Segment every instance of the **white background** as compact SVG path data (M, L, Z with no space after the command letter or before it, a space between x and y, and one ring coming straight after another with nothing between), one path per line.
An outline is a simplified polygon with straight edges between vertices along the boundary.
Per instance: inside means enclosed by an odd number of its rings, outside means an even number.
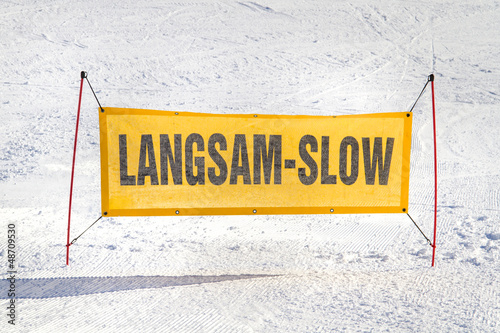
M240 2L227 0L178 2L135 0L110 1L14 0L0 3L0 104L0 259L3 263L0 330L27 332L140 332L383 332L500 332L499 262L500 228L499 110L500 102L500 3L496 1L284 1ZM359 215L103 218L70 248L70 266L65 266L70 173L81 70L86 71L102 106L216 113L340 115L410 110L431 72L435 74L439 181L436 267L430 269L432 249L406 215ZM83 95L75 177L71 240L100 216L100 182L98 106L86 82ZM432 116L430 86L414 109L409 212L432 239L434 202ZM17 246L17 316L15 328L7 324L7 224L16 224ZM218 275L220 282L208 281Z

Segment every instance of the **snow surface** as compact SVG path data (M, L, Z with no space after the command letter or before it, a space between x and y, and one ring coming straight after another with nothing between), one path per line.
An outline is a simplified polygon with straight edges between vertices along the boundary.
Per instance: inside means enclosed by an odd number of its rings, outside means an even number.
M2 273L0 331L5 332L197 332L500 332L499 266L500 254L500 116L500 1L458 1L380 1L195 1L123 0L119 1L5 0L0 3L1 86L0 141L0 254ZM85 70L103 106L198 112L339 115L409 110L431 72L436 74L439 176L437 254L435 267L430 269L432 249L406 215L267 216L103 218L70 248L70 266L65 265L68 204L74 131L81 70ZM100 216L99 136L97 102L85 84L79 135L71 234L74 239ZM433 231L433 150L430 88L426 90L414 111L409 212L430 238ZM17 225L17 318L15 327L7 323L7 224Z

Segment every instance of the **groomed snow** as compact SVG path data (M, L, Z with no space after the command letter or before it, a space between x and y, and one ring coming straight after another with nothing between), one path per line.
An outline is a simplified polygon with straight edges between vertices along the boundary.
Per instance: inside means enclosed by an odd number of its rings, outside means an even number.
M449 1L292 1L280 0L255 2L224 0L206 1L112 0L108 1L14 0L0 3L0 88L0 258L2 265L0 332L338 332L500 332L499 264L500 256L500 117L500 1ZM70 266L65 265L69 186L81 70L86 71L102 106L215 113L340 115L410 110L431 72L435 74L439 162L438 225L436 267L430 269L432 249L406 215L355 215L103 218L70 248ZM98 106L89 87L84 85L74 189L71 237L76 237L100 216L100 176ZM429 238L433 231L433 155L431 94L428 88L414 110L409 212ZM7 225L16 225L16 326L8 324Z

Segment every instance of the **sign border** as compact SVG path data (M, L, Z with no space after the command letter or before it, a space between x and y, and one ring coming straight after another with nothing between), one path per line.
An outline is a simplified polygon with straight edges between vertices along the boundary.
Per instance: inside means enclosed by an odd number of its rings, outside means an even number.
M411 144L412 112L395 112L352 115L331 116L315 115L277 115L255 114L217 114L137 109L104 107L99 109L99 113L101 168L101 203L102 215L107 217L128 216L178 216L231 215L276 215L299 214L360 214L383 213L408 213ZM336 118L404 118L403 149L403 161L408 160L408 165L402 162L401 179L401 198L399 206L369 207L241 207L195 208L176 207L143 209L109 209L109 189L108 158L107 125L107 115L156 115L180 117L185 116L194 117L257 118L273 119Z

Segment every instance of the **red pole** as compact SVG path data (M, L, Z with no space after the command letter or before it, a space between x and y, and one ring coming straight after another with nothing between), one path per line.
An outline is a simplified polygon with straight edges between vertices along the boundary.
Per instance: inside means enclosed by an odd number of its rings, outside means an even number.
M82 95L83 83L86 76L86 72L82 71L81 74L81 80L79 98L76 125L74 144L73 158L72 167L71 177L70 190L69 204L68 223L67 238L67 242L66 249L67 247L66 255L67 253L66 260L66 265L69 265L69 247L71 246L70 241L70 230L71 212L72 200L73 186L74 176L75 164L76 154L77 142L79 122L81 105Z
M436 135L436 125L435 104L434 81L434 76L432 73L429 78L431 82L432 94L433 121L434 145L434 171L435 175L434 179L435 183L434 208L434 237L432 246L433 248L432 263L432 267L434 267L435 259L436 243L437 221L437 151L436 140L437 142Z

